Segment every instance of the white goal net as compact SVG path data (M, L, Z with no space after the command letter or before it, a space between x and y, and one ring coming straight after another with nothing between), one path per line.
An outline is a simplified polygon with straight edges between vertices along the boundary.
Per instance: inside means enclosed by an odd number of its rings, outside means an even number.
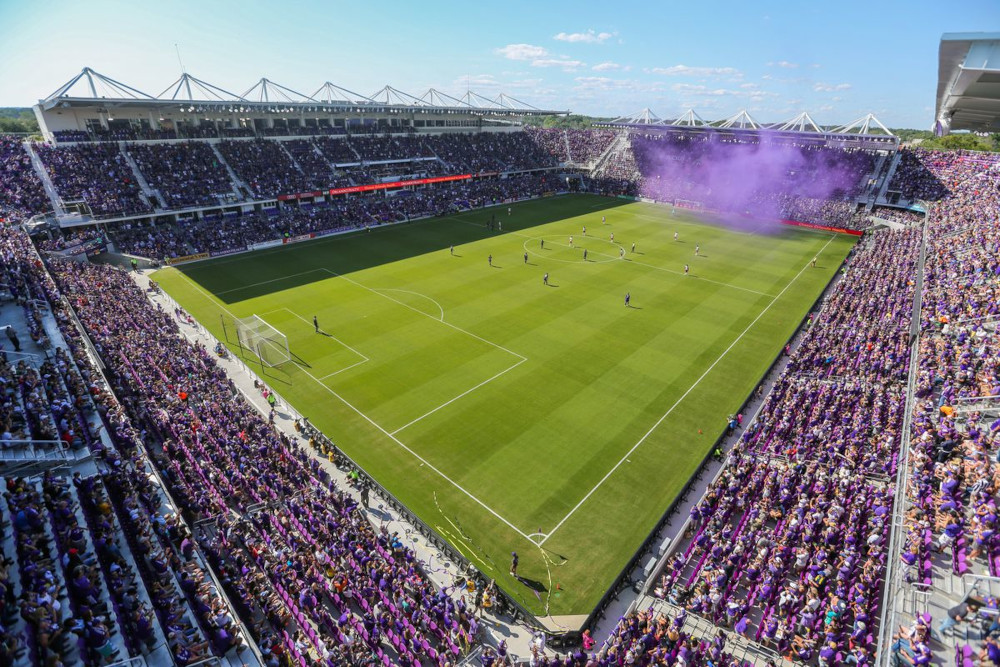
M256 315L234 320L239 343L252 354L258 357L263 364L269 366L276 366L290 361L291 357L286 336Z

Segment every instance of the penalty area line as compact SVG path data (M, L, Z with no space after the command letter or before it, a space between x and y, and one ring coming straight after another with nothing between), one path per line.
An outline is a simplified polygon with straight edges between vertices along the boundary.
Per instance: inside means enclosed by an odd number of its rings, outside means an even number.
M533 542L528 535L519 529L512 523L487 505L481 500L449 477L373 420L367 415L337 393L304 368L300 368L301 371L338 400L386 436L396 444L434 472L516 533L528 541ZM184 277L192 286L217 307L232 317L236 317L230 310L214 299L198 285L185 276ZM340 275L333 272L325 269L335 275Z

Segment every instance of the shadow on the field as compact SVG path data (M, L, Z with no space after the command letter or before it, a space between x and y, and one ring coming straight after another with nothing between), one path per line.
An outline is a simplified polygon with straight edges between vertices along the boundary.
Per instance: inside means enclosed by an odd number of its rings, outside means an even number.
M544 593L548 590L545 585L538 581L531 579L525 577L517 576L518 581L529 588L539 593Z
M514 214L509 221L505 218L504 232L495 234L476 222L490 218L491 208L473 210L443 217L373 228L369 231L352 232L254 252L177 266L178 270L199 286L217 297L224 303L235 303L333 278L333 273L344 275L486 239L497 238L508 232L516 232L574 217L597 214L601 211L629 204L629 200L593 195L570 195L538 199L514 205ZM285 231L275 229L276 237ZM463 258L457 252L454 257Z

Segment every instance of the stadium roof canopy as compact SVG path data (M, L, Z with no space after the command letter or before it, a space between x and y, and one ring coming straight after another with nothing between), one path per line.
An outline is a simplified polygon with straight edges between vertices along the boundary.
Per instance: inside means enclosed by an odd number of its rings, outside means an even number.
M82 71L38 103L42 111L58 108L99 106L105 108L162 108L196 106L217 111L295 112L308 110L335 113L457 113L485 116L521 116L567 114L568 110L544 110L502 93L493 98L469 91L459 99L432 89L419 98L387 85L368 97L326 81L311 95L303 94L263 77L242 94L234 93L185 73L155 97L85 66Z
M953 130L1000 131L1000 33L989 33L947 33L942 36L939 48L939 64L935 132L941 136Z
M756 141L765 136L770 140L882 149L898 146L899 139L871 113L842 126L825 129L817 124L806 111L782 122L772 123L762 123L752 117L747 110L741 110L729 117L716 120L706 120L694 110L690 109L674 119L662 119L648 108L637 113L594 125L602 127L619 128L660 133L676 133L701 135L718 134L744 138L749 141Z

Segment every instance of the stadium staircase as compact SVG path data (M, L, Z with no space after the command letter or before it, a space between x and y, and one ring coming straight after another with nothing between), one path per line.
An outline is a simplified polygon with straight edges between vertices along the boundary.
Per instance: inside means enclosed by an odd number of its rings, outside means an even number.
M897 151L894 155L883 180L879 184L878 194L873 203L869 205L869 211L874 203L884 202L886 194L896 171L902 159L902 152Z
M239 178L233 169L232 169L219 150L216 142L210 140L209 145L216 156L218 161L226 170L233 185L233 191L237 194L237 198L241 200L245 198L251 191L245 182Z
M49 198L53 209L57 216L65 215L65 209L62 204L62 201L52 181L48 172L30 141L26 141L23 145L29 156L34 169L42 183L45 193Z
M568 133L563 129L562 136L565 147L565 152L567 159L567 163L575 163L571 150L570 143L568 137Z
M628 141L628 132L620 132L616 137L609 145L607 149L594 161L591 167L591 174L594 175L599 172L608 159L620 149L627 147Z
M291 163L297 171L301 174L305 173L303 169L292 153L288 149L284 141L276 141L277 144L288 157Z
M331 161L327 157L322 151L316 143L310 138L309 140L309 144L314 152L323 162L329 166L331 172L335 173L338 171L336 165Z
M159 191L151 187L138 165L126 148L124 141L120 145L120 150L126 161L130 167L140 187L142 195L151 209L158 211L162 211L165 200Z

